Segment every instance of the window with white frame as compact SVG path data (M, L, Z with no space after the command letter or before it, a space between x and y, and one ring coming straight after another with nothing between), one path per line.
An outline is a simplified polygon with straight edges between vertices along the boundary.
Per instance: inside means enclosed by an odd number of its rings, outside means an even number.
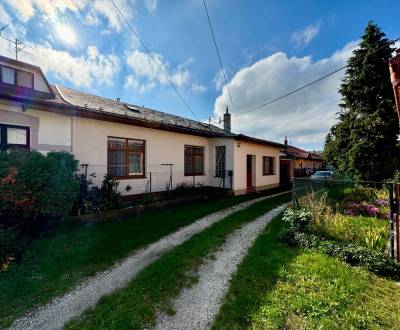
M4 124L0 123L0 150L6 150L12 148L29 148L30 146L29 132L29 127L8 124Z

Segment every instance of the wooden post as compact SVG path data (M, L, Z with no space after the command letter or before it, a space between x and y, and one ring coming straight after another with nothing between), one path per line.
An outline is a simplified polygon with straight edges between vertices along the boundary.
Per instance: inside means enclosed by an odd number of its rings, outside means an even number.
M395 210L394 203L395 203L394 200L394 183L389 183L389 189L390 209L390 255L393 260L395 256L394 253L394 208Z
M396 256L397 262L400 262L400 240L399 236L400 234L400 230L399 226L400 226L399 222L400 204L400 184L395 184L395 215L396 235Z

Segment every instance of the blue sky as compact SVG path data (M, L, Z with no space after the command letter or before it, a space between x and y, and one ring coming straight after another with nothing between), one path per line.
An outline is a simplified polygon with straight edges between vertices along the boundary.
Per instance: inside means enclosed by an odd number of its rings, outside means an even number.
M369 20L375 21L390 38L398 38L400 33L398 21L393 13L400 12L400 1L280 1L206 0L222 58L230 82L233 100L232 110L234 114L287 92L345 64ZM125 101L188 117L192 117L117 13L109 0L0 0L0 26L9 24L2 34L11 37L18 36L33 48L20 53L21 59L42 66L51 82L113 98L119 97ZM220 74L218 61L213 44L203 5L201 0L115 0L129 20L138 31L159 65L163 68L201 121L212 117L215 122L230 102ZM339 98L337 91L342 74L338 74L317 86L257 111L233 118L233 129L252 135L282 142L285 135L296 145L309 149L321 149L324 137L335 120ZM12 56L11 44L0 38L0 54Z

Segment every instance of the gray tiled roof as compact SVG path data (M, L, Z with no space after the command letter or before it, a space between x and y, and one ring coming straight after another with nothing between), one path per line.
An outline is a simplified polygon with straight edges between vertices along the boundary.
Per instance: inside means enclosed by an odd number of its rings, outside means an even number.
M234 137L235 135L224 130L214 125L210 125L197 121L178 116L136 105L130 104L116 100L106 98L60 86L56 86L61 95L61 96L67 103L84 108L86 107L92 110L97 110L106 113L121 115L125 116L129 118L142 120L146 121L191 129L199 131L211 132L219 136L229 136Z

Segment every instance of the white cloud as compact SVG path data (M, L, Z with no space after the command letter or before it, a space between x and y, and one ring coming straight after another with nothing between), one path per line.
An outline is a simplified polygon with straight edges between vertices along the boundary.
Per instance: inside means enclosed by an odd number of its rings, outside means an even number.
M122 30L123 22L116 9L109 0L17 0L6 0L11 9L15 11L22 22L26 22L36 15L42 15L46 17L54 19L61 16L65 12L68 10L75 12L81 12L84 14L83 23L87 25L95 26L100 23L100 17L106 18L108 28L118 32ZM131 19L133 16L133 9L128 0L118 0L118 6L127 19ZM156 9L157 3L148 5Z
M295 45L297 47L304 47L306 46L318 35L320 27L320 23L316 23L318 24L307 26L305 29L296 31L292 34L291 40Z
M190 82L190 75L189 71L186 67L186 65L180 65L175 69L170 68L169 63L165 60L161 54L156 53L152 53L152 58L146 53L136 50L126 52L126 62L131 71L131 72L127 77L125 83L125 88L134 88L142 92L146 92L154 88L158 85L164 86L168 84L168 80L161 72L159 68L167 75L168 79L174 83L177 88L189 86Z
M37 11L46 16L53 17L58 13L63 13L68 9L76 12L81 9L86 5L86 0L77 1L75 0L11 0L6 0L9 6L14 9L18 16L21 21L26 22L30 19L35 15Z
M214 81L216 91L221 91L221 90L223 87L225 82L224 79L223 73L221 69L217 72L217 73L213 79L213 83Z
M116 9L109 0L95 0L90 3L91 8L90 13L93 17L102 16L107 19L109 28L118 32L122 30L123 23L123 19L119 14ZM127 19L129 20L133 17L133 12L128 0L119 0L117 5Z
M148 11L151 12L156 10L158 5L158 0L144 0L144 3Z
M191 87L194 92L201 94L205 92L206 92L207 88L204 85L196 83L193 83Z
M89 87L102 85L109 86L113 86L115 78L120 69L120 60L113 54L105 55L101 54L95 46L88 46L85 55L74 56L67 52L53 49L50 44L43 45L33 44L28 44L36 49L33 51L34 57L24 52L20 53L19 59L39 66L43 69L45 73L51 73L57 78L61 80L70 82L77 87ZM12 49L0 49L3 52L8 56L13 56Z
M250 112L239 117L233 116L232 128L239 130L238 120L243 131L254 132L259 136L264 136L275 141L282 141L285 135L299 145L310 143L320 146L331 125L335 122L336 115L340 98L338 91L344 71L340 72L304 90L275 103L256 111ZM276 98L344 65L356 46L357 42L351 42L327 58L315 61L309 56L289 58L285 53L278 52L238 71L230 82L231 93L235 101L234 112L238 113L269 100ZM221 95L216 99L214 111L216 117L221 117L229 100L226 88L224 88Z

